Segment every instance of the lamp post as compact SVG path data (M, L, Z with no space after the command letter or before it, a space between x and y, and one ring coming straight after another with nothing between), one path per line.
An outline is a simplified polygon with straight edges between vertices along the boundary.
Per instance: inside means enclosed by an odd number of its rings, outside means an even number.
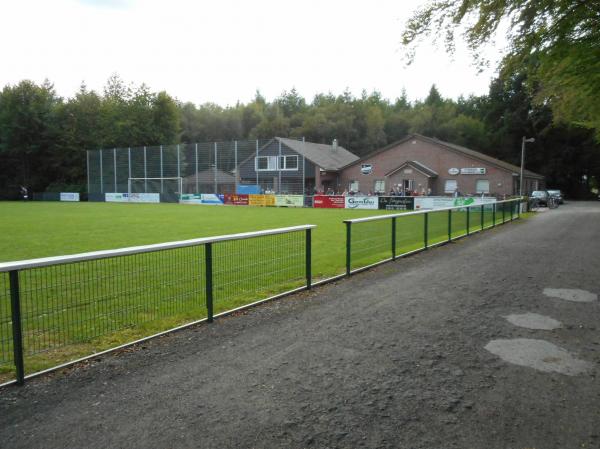
M525 148L525 144L528 142L535 142L535 138L527 138L523 135L522 139L521 160L520 175L519 196L522 197L523 193L523 175L524 170Z

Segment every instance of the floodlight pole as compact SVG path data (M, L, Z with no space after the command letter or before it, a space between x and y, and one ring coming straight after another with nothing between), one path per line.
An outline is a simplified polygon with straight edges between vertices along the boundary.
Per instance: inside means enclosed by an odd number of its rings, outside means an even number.
M533 138L527 138L523 135L522 140L521 157L520 178L519 192L519 196L522 197L523 193L523 178L524 171L525 149L525 144L528 142L533 142L536 140Z

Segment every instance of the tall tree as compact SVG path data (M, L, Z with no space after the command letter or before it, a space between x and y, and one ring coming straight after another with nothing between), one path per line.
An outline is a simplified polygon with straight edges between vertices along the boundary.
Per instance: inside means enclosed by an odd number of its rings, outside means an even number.
M529 87L538 103L550 105L554 113L554 119L596 129L596 136L600 140L600 103L596 100L600 94L600 0L432 0L414 13L406 25L403 35L403 42L407 46L410 59L414 59L418 42L425 37L443 36L448 51L454 51L456 40L455 35L457 30L464 29L465 40L478 61L482 62L480 48L491 41L501 24L508 23L509 50L502 63L503 73L512 73L518 68L527 70Z

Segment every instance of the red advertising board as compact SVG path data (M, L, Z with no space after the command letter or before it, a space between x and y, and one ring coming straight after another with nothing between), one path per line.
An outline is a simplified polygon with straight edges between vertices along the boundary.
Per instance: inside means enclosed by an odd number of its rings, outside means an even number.
M345 197L341 195L316 195L313 199L313 208L345 208Z
M224 197L224 204L233 205L248 205L249 203L249 196L246 194L225 194Z

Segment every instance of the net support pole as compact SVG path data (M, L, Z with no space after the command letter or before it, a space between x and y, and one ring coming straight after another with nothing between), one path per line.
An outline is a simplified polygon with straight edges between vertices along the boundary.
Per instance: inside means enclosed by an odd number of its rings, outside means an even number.
M163 147L164 146L160 145L160 174L161 182L160 193L162 194L164 189L163 172Z
M113 158L114 178L114 191L115 193L118 192L117 185L117 163L116 158L117 160L116 154L117 150L115 147L113 150Z
M239 178L238 160L238 140L234 141L234 157L235 177L235 192L237 195Z
M178 143L176 148L177 154L177 176L178 178L181 177L180 162L180 146Z
M90 192L90 177L89 150L86 150L86 164L87 182L87 189L88 195Z
M278 159L277 163L278 175L278 180L277 193L282 194L281 187L282 172L281 168L282 146L280 139L278 142Z
M256 143L256 151L255 164L256 182L257 187L259 184L259 178L258 165L259 147L259 142L257 138Z
M99 150L100 158L100 192L103 193L104 193L103 179L103 149Z
M132 172L131 155L131 147L128 147L128 178L131 178L132 176Z
M147 152L146 147L145 145L143 149L144 159L144 193L147 193Z
M199 187L198 168L198 143L196 143L195 146L195 174L196 194L199 194Z
M217 154L218 156L217 142L214 142L214 167L213 171L214 179L214 187L213 185L214 194L216 195L218 194L217 175Z
M303 154L302 159L302 190L301 194L304 195L306 194L305 189L306 189L305 182L305 157Z

